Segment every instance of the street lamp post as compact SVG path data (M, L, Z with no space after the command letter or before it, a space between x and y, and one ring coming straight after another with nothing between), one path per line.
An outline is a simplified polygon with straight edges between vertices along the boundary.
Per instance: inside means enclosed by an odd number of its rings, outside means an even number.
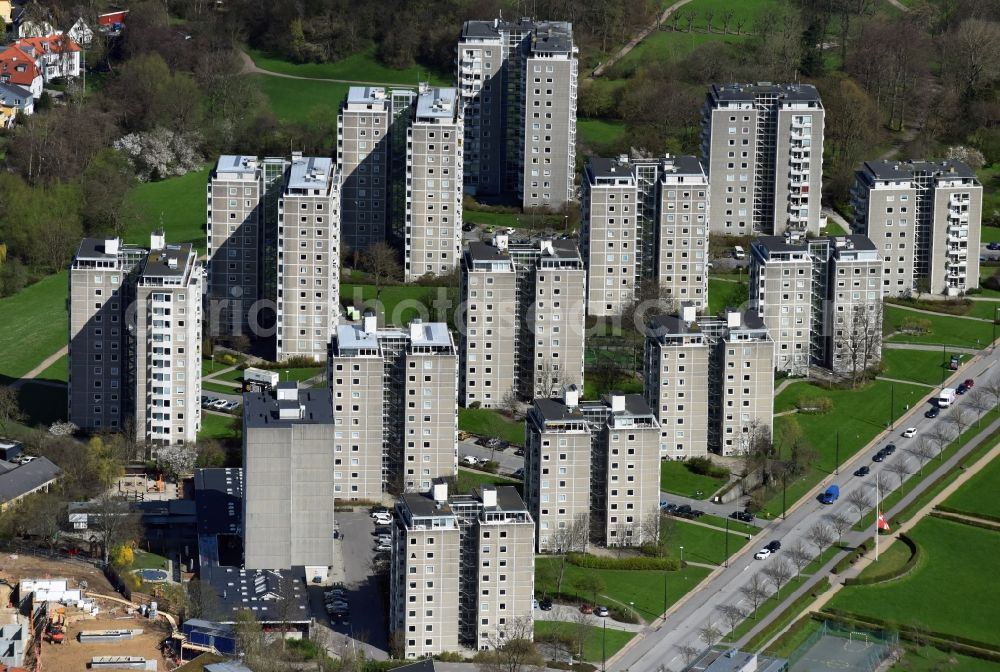
M784 522L786 515L786 481L787 477L785 473L782 473L782 519Z
M941 379L941 386L942 388L944 383L945 377L945 373L947 366L946 355L946 344L942 344L942 356Z
M629 602L631 614L634 620L636 616L634 608L634 602Z
M889 426L890 430L894 430L894 383L892 383L890 387L890 421Z
M666 618L666 614L668 607L668 596L667 583L668 575L667 570L664 570L664 584L663 588L664 590L663 594L664 608L664 622Z
M602 619L603 624L602 637L602 672L606 672L606 625L607 619Z
M839 475L839 431L838 429L836 436L835 463L836 461L835 468L835 475Z
M727 569L728 567L728 559L729 555L728 551L729 543L729 519L730 518L726 517L725 522L726 522L725 545L725 557L724 564Z
M680 546L679 548L680 552L680 562L682 567L683 567L684 561L684 546Z

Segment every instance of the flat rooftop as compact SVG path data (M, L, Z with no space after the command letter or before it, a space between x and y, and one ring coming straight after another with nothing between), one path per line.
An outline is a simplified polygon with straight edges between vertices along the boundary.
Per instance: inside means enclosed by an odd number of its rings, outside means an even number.
M805 242L799 243L789 243L783 236L760 236L753 240L751 244L752 246L756 245L764 248L771 252L804 252L808 251L808 247Z
M388 103L388 99L384 87L356 86L351 86L348 91L346 102L349 104L363 104Z
M216 173L237 173L246 176L251 176L256 174L259 166L257 157L246 155L220 155L216 167Z
M74 258L80 259L97 260L113 260L117 259L117 253L110 253L106 252L106 245L107 241L103 238L82 238Z
M821 98L815 86L808 84L775 84L768 82L748 83L714 84L710 86L710 94L713 98L722 102L752 102L761 97L771 97L792 102L810 102L821 103Z
M378 350L379 346L377 334L367 333L364 329L363 324L346 323L337 325L336 330L336 345L339 350L352 350L365 349Z
M591 157L588 161L586 169L588 175L595 179L608 179L625 177L629 178L633 178L633 173L631 167L628 162L621 162L617 159L613 158L599 157Z
M448 87L432 87L419 93L417 100L416 113L416 119L437 119L454 120L456 112L457 89Z
M705 176L704 169L699 158L691 155L669 155L664 158L662 163L663 173L663 178L670 175L699 176Z
M298 400L280 400L270 392L244 392L244 420L247 428L278 428L304 424L326 424L333 425L332 394L329 389L305 388L298 390ZM292 410L302 408L302 417L281 418L281 410Z
M697 334L702 333L695 323L689 323L683 320L680 316L674 315L657 315L650 320L648 326L647 335L657 337L665 335L674 335Z
M584 416L579 406L569 407L563 401L555 399L539 398L534 399L534 406L545 421L567 421L584 420Z
M189 266L196 263L195 257L192 253L192 246L189 242L176 245L172 244L158 250L151 250L146 257L140 273L141 277L181 277L190 271Z
M330 182L333 171L333 164L332 159L325 157L304 157L292 162L287 189L329 190Z
M471 261L496 262L510 261L510 256L493 245L476 241L467 243L465 253Z
M452 340L446 324L437 322L429 323L410 323L409 328L410 341L412 345L425 346L448 346L452 345Z
M890 161L878 160L864 162L862 172L881 180L907 180L919 175L932 175L944 178L951 176L958 178L977 178L976 173L969 165L960 160L924 160Z
M534 28L531 50L535 53L572 53L573 45L572 24L567 22L536 22Z
M829 239L837 250L877 251L877 247L868 236L857 234L829 236Z

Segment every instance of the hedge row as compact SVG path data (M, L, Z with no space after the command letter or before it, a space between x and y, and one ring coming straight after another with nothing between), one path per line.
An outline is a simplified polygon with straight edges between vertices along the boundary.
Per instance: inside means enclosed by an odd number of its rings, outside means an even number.
M991 522L975 520L959 516L954 515L948 512L934 510L929 515L961 524L979 528L994 532L1000 531L1000 524L996 524Z
M844 585L868 585L886 582L902 577L911 571L919 560L920 549L918 545L905 534L900 534L898 538L903 543L910 549L910 557L905 564L897 569L884 574L874 576L862 577L861 576L850 578L844 580Z
M1000 523L1000 515L989 514L987 513L971 512L958 509L958 508L945 505L939 505L935 508L939 511L973 517Z
M569 563L582 568L610 570L657 570L676 571L681 568L679 560L672 558L638 557L615 558L572 552L566 555Z
M747 642L743 648L750 651L755 651L770 639L776 631L781 629L790 617L800 612L809 604L829 589L830 585L828 577L823 577L817 585L810 591L802 594L771 621L771 625L761 631Z
M869 616L860 617L852 613L832 608L818 612L823 619L841 622L854 627L871 629L896 630L902 639L917 642L926 642L943 649L950 648L957 652L1000 663L1000 648L992 644L955 635L921 629L913 626L889 622L885 619Z
M815 613L808 613L801 617L794 623L778 638L768 647L767 652L775 653L782 650L787 643L797 637L802 630L813 620L817 618ZM757 639L756 637L743 648L749 651L754 651L755 647L761 643L753 641Z
M860 544L849 554L836 563L834 567L831 569L831 573L836 575L848 568L860 559L868 550L868 543L867 541Z

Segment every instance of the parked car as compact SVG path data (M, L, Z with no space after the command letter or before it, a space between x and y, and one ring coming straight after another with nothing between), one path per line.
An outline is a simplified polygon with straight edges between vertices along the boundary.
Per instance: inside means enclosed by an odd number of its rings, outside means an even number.
M829 505L833 504L839 497L839 487L836 485L830 485L824 493L820 497L820 501L822 504Z
M370 516L373 520L378 517L383 517L391 514L390 510L386 507L378 506L380 507L375 507L370 510Z
M472 437L469 433L463 430L459 430L457 434L458 440L463 441L467 440Z
M479 464L479 458L474 456L468 455L462 458L462 463L471 466L475 466Z
M867 476L870 472L870 468L867 466L863 466L855 470L854 475L858 477L862 477Z
M514 454L517 456L524 456L525 452L523 448L519 447L515 449Z
M987 245L987 249L992 250L1000 250L1000 243L996 242L991 242Z
M747 511L735 511L730 514L730 517L740 521L749 523L753 522L754 518L753 514Z
M227 404L228 404L227 400L223 399L218 399L210 405L213 408L220 410L224 410Z
M954 370L958 370L960 363L960 359L958 355L953 354L950 358L949 365L949 369Z
M761 549L755 553L754 558L758 560L762 560L767 559L771 554L771 550L766 547Z
M376 525L390 525L392 522L392 518L391 514L385 513L387 514L380 514L374 518Z
M886 456L885 452L882 449L872 456L872 461L878 463L883 462Z
M585 603L580 606L580 612L584 614L590 615L594 613L593 607L589 603Z
M888 456L894 454L896 450L896 445L893 443L889 443L882 449L885 455Z
M912 438L916 436L918 432L917 428L913 427L909 427L902 432L902 436L905 438Z
M466 232L470 232L474 230L475 229L475 225L471 223L465 223L462 227L462 231Z
M733 247L733 257L738 260L742 260L746 258L745 249L741 246L738 245Z
M372 534L377 537L384 535L391 535L391 528L388 526L377 525L374 530Z
M668 514L676 514L677 504L669 503L661 507L663 513Z
M924 417L932 419L938 417L940 413L940 409L936 406L932 406L929 410L925 412Z
M594 610L594 615L601 617L605 617L609 616L609 609L605 606L597 606Z
M553 607L553 601L548 597L544 597L539 603L539 608L544 611L550 611Z
M391 544L387 543L383 543L379 542L375 548L375 552L391 552Z
M974 380L970 378L971 379L966 379L963 383L966 387L966 388L971 390L974 386L975 385L975 381Z
M513 472L513 476L517 478L522 478L523 480L525 473L524 468L520 468Z
M778 540L773 540L767 544L766 548L770 550L771 553L776 553L781 547L781 542Z
M955 393L958 395L963 395L968 391L968 387L963 383L964 384L959 384L955 389Z

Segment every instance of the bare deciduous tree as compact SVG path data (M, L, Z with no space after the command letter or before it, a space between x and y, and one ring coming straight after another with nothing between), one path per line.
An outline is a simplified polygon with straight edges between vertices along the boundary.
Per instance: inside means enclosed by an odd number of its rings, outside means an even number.
M728 8L723 11L722 17L724 26L724 35L729 33L730 26L735 16L735 12L732 8Z
M853 524L849 517L845 513L838 511L826 516L826 519L829 523L831 527L837 534L837 538L838 544L842 539L843 535L850 530Z
M879 472L876 477L877 489L881 498L884 498L892 489L892 479L888 472L884 470Z
M961 407L955 407L942 419L949 425L954 428L956 437L960 438L964 432L970 425L972 420L970 413Z
M934 457L935 450L930 441L925 437L921 436L911 447L907 448L907 452L913 456L917 460L919 472L922 476L924 465Z
M912 471L908 459L902 458L894 461L887 465L886 470L893 474L898 478L901 490L902 488L905 493L905 481Z
M936 423L927 434L928 439L937 447L937 452L939 459L944 450L954 438L953 430L947 425L940 423Z
M521 672L540 669L544 666L544 661L538 652L533 641L533 625L530 617L520 616L510 619L509 623L488 638L488 644L490 651L481 653L478 658L480 672Z
M663 550L662 521L662 516L658 506L651 508L642 515L639 527L640 543L645 546L654 546L659 550Z
M792 577L792 567L788 560L781 558L777 558L766 566L763 571L765 575L775 587L775 596L781 589Z
M722 604L717 606L717 610L721 613L724 620L729 627L730 634L732 634L737 626L745 619L746 614L742 608L737 604Z
M690 664L701 651L700 648L687 644L685 644L678 647L678 651L679 651L686 664Z
M855 304L847 316L837 318L838 322L834 326L834 343L836 367L840 373L850 373L852 385L856 386L863 377L864 373L880 359L882 344L882 316L883 312L881 301L876 301L870 304Z
M829 526L823 522L816 522L808 531L806 537L811 543L817 547L818 554L822 554L823 550L829 546L833 540L833 534Z
M512 419L518 420L520 415L520 404L517 396L515 387L513 385L504 395L500 404L501 410Z
M989 393L978 387L968 393L966 402L976 415L977 427L981 426L981 422L983 414L989 411L992 407L992 401Z
M979 384L979 389L982 389L989 397L992 403L991 408L1000 404L1000 376L996 376L980 383Z
M6 431L8 422L17 422L21 420L23 416L19 403L17 390L9 386L0 386L0 429Z
M395 250L385 242L376 242L361 254L361 265L363 269L372 275L377 293L386 281L397 278L402 274Z
M711 647L722 637L722 633L713 620L709 619L705 624L698 629L699 638L707 647Z
M749 601L753 609L753 617L756 621L758 607L769 595L767 588L767 582L760 573L754 573L750 580L743 586L740 589L741 594Z
M109 562L111 550L126 543L138 540L142 534L140 516L132 512L128 502L115 494L106 491L92 503L91 512L95 519L91 528L101 548L102 558L105 563Z
M846 500L848 504L858 512L859 521L863 518L864 514L872 507L872 502L868 495L861 488L857 488L848 493Z
M801 541L799 541L787 551L787 556L790 561L796 570L796 579L800 576L802 569L806 567L811 561L813 557L812 555Z

